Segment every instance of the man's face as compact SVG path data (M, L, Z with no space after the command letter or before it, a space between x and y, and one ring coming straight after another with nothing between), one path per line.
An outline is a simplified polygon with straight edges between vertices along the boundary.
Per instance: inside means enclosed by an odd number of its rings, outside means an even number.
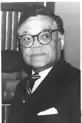
M37 69L42 68L46 68L51 66L57 61L58 57L58 47L59 49L58 42L59 42L58 35L59 32L57 31L55 32L53 32L52 35L52 39L48 44L44 45L39 42L37 37L35 36L34 38L34 42L32 46L27 48L26 46L24 47L25 46L21 46L22 54L24 59L27 64ZM55 21L54 21L50 18L46 16L38 15L36 16L34 16L29 18L22 24L18 30L18 32L17 32L19 36L26 34L33 35L37 35L38 34L44 30L53 30L57 29L57 25Z

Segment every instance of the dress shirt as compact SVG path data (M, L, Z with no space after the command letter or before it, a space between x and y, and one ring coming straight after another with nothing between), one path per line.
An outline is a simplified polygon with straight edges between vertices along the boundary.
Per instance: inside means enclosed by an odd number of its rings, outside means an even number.
M53 66L43 71L39 72L40 78L37 80L35 82L31 92L32 93L36 90L41 83L51 70ZM35 73L32 69L32 74L34 74Z

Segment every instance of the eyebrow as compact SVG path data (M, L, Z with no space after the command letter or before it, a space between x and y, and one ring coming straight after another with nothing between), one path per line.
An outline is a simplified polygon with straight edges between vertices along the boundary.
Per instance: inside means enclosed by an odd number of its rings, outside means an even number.
M24 35L28 33L28 31L24 31L22 35Z
M28 34L28 35L32 35L27 32L29 31L24 31L22 35L18 36L20 37L24 36ZM54 29L47 28L45 29L44 29L38 33L38 34L45 31L54 30Z

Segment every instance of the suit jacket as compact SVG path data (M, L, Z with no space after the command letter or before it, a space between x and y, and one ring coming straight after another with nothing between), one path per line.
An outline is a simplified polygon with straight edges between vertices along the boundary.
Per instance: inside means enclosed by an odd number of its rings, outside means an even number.
M74 68L67 63L62 59L60 59L54 66L50 72L37 89L33 94L29 95L26 91L26 86L28 79L28 77L21 81L19 85L17 87L14 98L13 97L12 107L8 123L80 123L80 71L75 68ZM52 108L53 106L57 112L54 114L47 114L38 116L37 114L48 109Z

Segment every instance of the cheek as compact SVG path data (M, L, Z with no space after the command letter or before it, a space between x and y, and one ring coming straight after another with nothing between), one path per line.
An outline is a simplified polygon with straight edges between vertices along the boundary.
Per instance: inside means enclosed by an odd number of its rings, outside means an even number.
M29 63L30 61L30 57L29 56L30 50L28 49L21 49L23 58L26 63Z
M56 46L53 42L53 44L49 45L49 47L47 47L48 55L48 60L54 62L56 58Z

